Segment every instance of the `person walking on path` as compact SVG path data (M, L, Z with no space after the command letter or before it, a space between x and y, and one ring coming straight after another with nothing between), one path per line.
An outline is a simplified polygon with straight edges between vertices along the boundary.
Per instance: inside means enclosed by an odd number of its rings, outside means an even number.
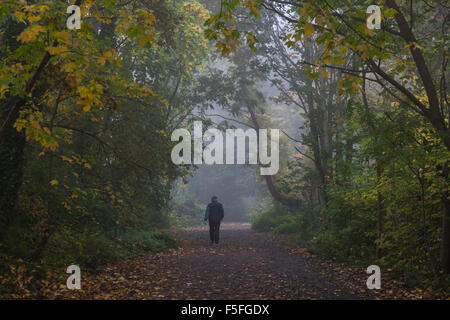
M211 203L208 204L205 213L204 222L206 225L206 221L209 220L210 234L210 238L211 244L219 244L219 232L220 224L224 216L224 211L223 206L218 200L216 196L212 196Z

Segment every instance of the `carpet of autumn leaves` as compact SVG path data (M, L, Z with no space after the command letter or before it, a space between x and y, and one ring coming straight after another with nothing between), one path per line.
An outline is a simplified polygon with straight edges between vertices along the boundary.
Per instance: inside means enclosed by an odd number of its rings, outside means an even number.
M382 277L382 290L369 290L366 286L367 276L364 269L339 266L329 261L322 260L302 248L295 247L289 237L253 232L248 224L223 224L221 234L221 242L219 246L209 246L207 226L182 229L174 231L181 242L181 247L168 252L143 256L106 267L100 272L93 274L82 273L82 290L67 290L64 279L58 283L48 280L43 282L40 294L35 298L48 299L424 299L449 298L435 294L432 288L425 290L408 290Z

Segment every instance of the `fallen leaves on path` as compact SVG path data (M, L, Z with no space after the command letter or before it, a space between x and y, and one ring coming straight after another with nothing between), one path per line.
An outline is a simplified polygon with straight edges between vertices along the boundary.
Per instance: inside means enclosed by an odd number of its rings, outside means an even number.
M280 299L416 299L427 298L426 292L410 291L397 287L393 283L383 279L383 286L381 290L369 290L366 286L367 276L365 270L339 266L331 262L320 259L303 248L296 247L285 237L257 233L251 230L249 224L224 224L221 231L221 242L219 246L209 246L208 232L206 228L201 227L177 230L176 235L183 245L178 249L172 249L166 253L150 254L109 266L97 274L82 273L82 290L68 290L63 283L44 282L41 298L52 299Z

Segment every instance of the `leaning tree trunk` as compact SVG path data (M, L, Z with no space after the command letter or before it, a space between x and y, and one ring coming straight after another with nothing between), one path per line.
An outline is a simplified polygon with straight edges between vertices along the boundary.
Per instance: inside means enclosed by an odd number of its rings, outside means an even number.
M287 197L279 192L274 185L273 180L271 175L265 175L264 177L269 191L272 197L277 201L284 205L293 210L298 209L300 205L300 199L295 199ZM254 128L258 131L260 127L253 109L249 102L247 102L247 108L250 114L253 124ZM258 147L259 145L259 135L257 135ZM244 88L245 92L248 91Z

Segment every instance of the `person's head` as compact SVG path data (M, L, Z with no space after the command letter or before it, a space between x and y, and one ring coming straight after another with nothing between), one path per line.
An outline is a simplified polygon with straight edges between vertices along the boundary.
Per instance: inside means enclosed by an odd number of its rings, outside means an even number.
M211 202L217 202L218 200L217 196L213 196L211 199Z

